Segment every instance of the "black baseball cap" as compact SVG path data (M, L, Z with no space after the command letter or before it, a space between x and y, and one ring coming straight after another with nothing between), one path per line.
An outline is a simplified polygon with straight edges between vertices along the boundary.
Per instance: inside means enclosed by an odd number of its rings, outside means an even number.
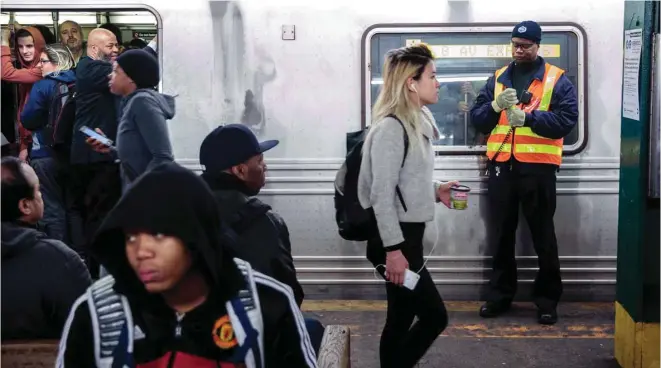
M242 163L254 156L261 154L275 147L280 142L277 140L270 140L259 142L253 132L247 126L240 124L228 124L230 125L219 126L206 136L201 145L199 156L200 164L204 166L205 170L211 172L220 172Z

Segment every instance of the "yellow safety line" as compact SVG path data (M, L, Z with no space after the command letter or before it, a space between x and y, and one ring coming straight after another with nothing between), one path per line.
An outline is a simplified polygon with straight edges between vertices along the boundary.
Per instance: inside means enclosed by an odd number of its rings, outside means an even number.
M352 311L356 312L365 311L386 311L386 300L304 300L301 309L307 312L333 312ZM453 312L468 312L477 311L484 302L472 301L449 301L445 302L447 310ZM568 304L572 309L593 310L613 310L613 304L600 302L568 302L563 304ZM512 305L517 309L529 309L533 310L535 308L532 302L516 302Z

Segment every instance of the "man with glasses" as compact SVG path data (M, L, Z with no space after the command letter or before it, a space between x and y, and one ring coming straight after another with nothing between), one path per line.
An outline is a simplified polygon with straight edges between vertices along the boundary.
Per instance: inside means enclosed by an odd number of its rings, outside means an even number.
M538 308L537 319L540 324L553 324L557 322L557 305L563 290L553 218L556 206L556 175L562 160L563 138L571 132L578 120L578 106L576 89L561 69L546 62L538 53L542 35L541 27L534 21L524 21L515 26L512 33L512 54L514 61L495 72L480 92L471 111L471 121L481 133L490 134L487 144L488 172L488 198L493 231L489 236L490 248L494 250L493 269L485 304L480 308L480 315L486 318L498 316L509 309L517 289L517 271L515 257L515 243L520 203L531 233L534 247L538 256L539 270L533 286L533 299Z

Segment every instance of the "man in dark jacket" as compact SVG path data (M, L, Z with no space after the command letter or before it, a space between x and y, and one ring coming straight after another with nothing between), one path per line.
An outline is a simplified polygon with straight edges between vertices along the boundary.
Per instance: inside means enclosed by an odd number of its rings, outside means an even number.
M110 92L108 83L113 64L118 54L118 44L115 36L111 31L99 28L91 31L88 36L87 55L81 58L76 68L76 117L71 146L71 191L74 196L71 212L73 217L71 228L72 241L75 249L86 249L95 231L104 217L121 196L121 185L119 169L112 156L96 152L86 144L86 136L78 130L84 125L92 129L101 129L112 140L116 139L120 99ZM98 268L91 261L90 268L95 276Z
M251 268L249 263L234 257L222 242L220 216L209 188L195 173L172 162L162 164L140 176L129 188L101 226L92 245L92 251L111 275L96 282L72 307L69 322L62 335L57 367L134 366L166 366L176 368L201 367L276 367L316 367L316 362L303 321L290 290L283 284ZM100 324L94 322L111 318L114 323Z
M255 197L265 185L265 174L267 167L264 161L263 153L279 144L276 139L259 143L253 132L246 126L238 124L217 127L203 140L200 150L200 162L205 168L202 177L213 191L223 220L229 228L227 232L231 238L228 242L239 257L249 262L257 270L290 286L300 307L304 297L304 292L297 278L292 256L288 229L284 220L267 205ZM323 325L316 318L306 318L305 322L315 351L319 351L324 331Z
M485 134L490 134L487 144L487 155L489 162L488 197L494 231L490 240L495 251L490 287L486 304L480 308L481 317L495 317L509 309L517 289L517 271L515 259L515 242L520 202L530 229L534 246L539 258L539 271L534 285L533 296L538 309L538 322L542 324L554 324L557 320L556 308L562 293L559 257L553 219L556 206L556 173L562 161L563 138L571 132L578 120L578 109L576 89L560 68L547 63L538 54L542 33L540 26L532 21L525 21L514 27L512 34L512 50L514 61L496 72L481 90L471 111L471 120L478 130Z
M72 145L71 164L81 164L104 163L112 162L112 157L95 152L85 143L86 136L77 131L84 125L92 129L99 128L112 140L116 139L120 98L111 93L109 86L109 76L112 72L112 64L118 56L118 43L112 31L98 28L89 33L87 45L87 56L81 58L76 68L77 93L76 104L76 121Z
M290 286L295 294L298 306L302 303L304 295L303 290L297 279L292 256L288 229L283 219L266 204L255 197L265 184L265 174L267 167L264 161L263 153L277 145L279 141L273 140L260 143L252 132L246 126L238 124L217 127L203 140L200 150L200 164L205 167L202 177L212 189L223 220L237 235L238 241L235 251L239 257L250 262L254 268Z
M4 157L2 161L2 232L1 236L2 262L2 340L43 339L55 339L59 337L66 320L69 310L78 296L91 284L91 279L83 262L77 254L60 241L47 238L45 234L36 229L36 225L43 215L43 202L39 189L38 177L30 166L14 157Z

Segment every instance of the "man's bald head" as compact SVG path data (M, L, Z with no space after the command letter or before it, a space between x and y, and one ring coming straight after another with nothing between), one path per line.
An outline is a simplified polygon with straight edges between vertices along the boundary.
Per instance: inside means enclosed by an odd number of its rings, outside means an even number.
M110 62L114 61L118 54L118 44L115 35L107 29L98 28L91 31L88 36L87 47L87 54L92 58L98 60L102 60Z
M105 43L111 41L117 42L115 35L110 31L106 29L100 28L96 28L89 33L88 38L88 44L94 44Z

